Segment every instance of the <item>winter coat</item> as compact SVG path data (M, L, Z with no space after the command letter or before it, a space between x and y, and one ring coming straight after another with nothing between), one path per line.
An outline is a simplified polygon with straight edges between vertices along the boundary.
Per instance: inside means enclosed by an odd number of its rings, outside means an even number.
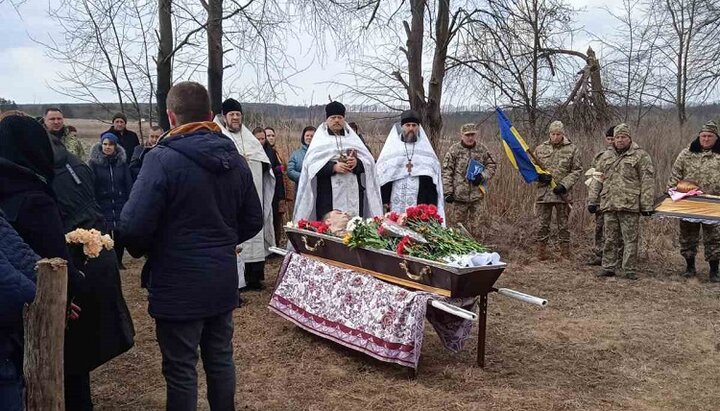
M102 134L109 132L117 136L118 138L119 145L122 146L125 152L128 153L128 156L132 156L136 147L140 145L139 139L136 133L126 128L124 131L120 132L116 130L111 126L107 131Z
M480 174L485 183L494 176L497 166L495 161L486 146L477 141L473 147L467 147L461 142L457 142L451 146L444 159L442 173L444 196L453 195L455 200L461 202L472 202L480 200L483 196L482 192L466 178L466 173L471 159L474 159L484 165L486 169Z
M104 222L104 217L95 199L94 188L94 174L90 167L76 156L68 151L62 144L54 144L55 172L52 187L55 193L62 221L66 233L78 228L92 229L98 221L102 224L99 230L103 232L107 231Z
M572 202L572 198L571 189L581 176L583 171L579 152L576 146L566 138L564 137L562 142L556 146L552 144L549 140L539 145L535 150L535 156L543 169L551 174L553 179L557 185L561 185L567 189L567 193L562 197L554 193L552 188L548 185L538 185L536 203L568 203Z
M6 214L6 219L36 254L43 258L51 258L58 257L68 261L69 301L74 293L80 290L83 285L84 276L77 269L69 258L69 254L65 239L65 233L58 207L51 189L34 174L28 170L4 159L0 158L0 190L0 209Z
M302 168L303 161L308 149L308 145L303 143L302 146L294 151L293 152L288 162L288 166L287 175L295 184L299 184L300 175Z
M91 148L90 158L88 163L92 170L95 177L95 197L105 218L105 221L109 230L115 230L122 210L124 205L128 199L133 182L129 167L127 160L126 153L122 146L116 144L116 153L112 156L107 156L102 153L102 147L101 143L97 143Z
M129 162L129 166L133 182L136 180L141 168L142 162L141 158L142 154L145 150L145 146L138 145L134 150L132 154L131 158Z
M0 362L10 359L15 365L17 369L21 369L22 347L23 338L22 331L22 311L25 304L32 302L35 296L35 285L36 277L34 268L39 258L5 219L4 215L0 210Z
M73 264L86 275L83 289L75 293L74 302L81 307L82 312L79 319L68 322L65 340L65 371L69 374L76 374L88 372L131 348L133 344L134 330L130 314L123 296L116 253L111 250L102 250L98 258L86 259L79 250L71 256ZM94 176L90 168L62 147L55 147L55 177L53 181L53 187L57 195L60 212L66 233L78 228L91 229L107 232L105 221L94 196Z
M143 283L148 288L149 313L154 318L179 321L199 319L217 315L233 309L238 305L238 282L236 246L255 236L263 227L262 209L247 162L241 157L232 141L221 133L218 126L210 122L186 124L172 130L144 155L143 167L121 216L119 234L131 254L136 257L147 255L147 260L143 270Z
M86 161L87 159L85 150L81 141L76 137L71 136L68 127L64 126L62 130L57 133L48 132L52 139L58 141L67 148L68 151L78 157L82 161Z
M284 170L285 166L282 162L276 150L267 143L264 146L265 151L270 161L270 165L275 178L275 187L272 204L273 210L276 214L278 209L278 205L281 200L285 200L286 192L284 181Z
M599 205L600 211L605 212L609 211L638 212L652 211L654 203L654 168L649 154L633 142L630 148L622 154L618 154L614 147L608 148L598 159L596 171L603 174L590 182L588 205Z
M691 143L690 147L682 150L673 164L671 175L668 181L667 188L674 188L680 180L684 180L691 181L699 185L700 189L704 194L713 195L720 195L720 139L718 139L713 147L709 150L703 150L700 144L698 137Z

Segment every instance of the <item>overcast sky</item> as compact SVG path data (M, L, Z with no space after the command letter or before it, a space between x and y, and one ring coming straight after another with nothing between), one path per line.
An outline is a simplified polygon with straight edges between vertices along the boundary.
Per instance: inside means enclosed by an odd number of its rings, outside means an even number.
M41 39L57 32L52 20L47 17L48 4L52 4L57 0L27 0L20 7L21 17L7 1L0 0L0 53L0 97L11 99L19 103L52 103L71 102L69 98L53 91L47 86L62 67L55 63L44 54L43 48L32 41L28 34ZM283 100L276 102L286 104L310 104L325 100L328 94L335 96L340 95L343 91L337 86L328 85L326 81L344 71L344 62L335 60L334 56L329 56L326 62L316 62L306 71L293 78L291 83L297 88L293 91L286 91ZM621 4L621 0L605 0L601 2L590 0L569 0L574 6L586 10L576 15L577 25L593 33L604 33L611 29L611 20L598 4L611 7ZM584 51L588 45L588 38L581 36L575 39L574 48ZM107 101L112 101L112 96L107 96ZM601 52L598 46L593 48Z

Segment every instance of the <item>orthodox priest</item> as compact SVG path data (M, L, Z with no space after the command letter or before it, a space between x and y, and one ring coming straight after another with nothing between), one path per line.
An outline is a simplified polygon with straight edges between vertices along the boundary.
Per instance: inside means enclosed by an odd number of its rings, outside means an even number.
M372 155L357 135L345 122L345 106L334 100L325 107L326 121L318 127L304 159L298 187L297 201L293 218L296 223L299 219L312 220L322 220L330 211L337 210L353 216L372 217L382 214L380 190L376 180L375 164Z
M408 110L401 113L400 123L394 123L376 163L378 182L381 187L382 201L386 211L393 211L401 214L409 207L419 204L432 204L438 206L438 212L445 220L441 172L442 168L429 140L422 127L419 114L413 110Z
M263 289L264 271L265 260L269 253L269 247L274 246L275 242L272 218L272 202L275 186L275 178L270 166L270 161L261 144L243 123L243 113L241 104L235 99L229 98L222 103L222 115L215 116L215 122L220 126L223 133L233 140L239 152L247 161L253 176L253 181L263 209L263 216L265 223L262 230L253 238L240 245L242 250L239 257L244 263L244 278L240 277L240 285L245 284L248 290L258 290ZM243 270L241 265L239 271Z

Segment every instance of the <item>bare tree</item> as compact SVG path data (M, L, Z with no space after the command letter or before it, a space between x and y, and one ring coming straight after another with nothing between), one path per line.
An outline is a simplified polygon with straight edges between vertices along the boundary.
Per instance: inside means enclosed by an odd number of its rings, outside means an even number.
M639 125L642 119L658 102L658 92L653 86L652 78L660 74L658 43L660 32L651 17L645 5L644 0L623 0L621 9L616 12L608 8L605 9L615 23L612 32L598 39L609 51L604 68L605 76L610 80L609 93L620 110L621 119L625 122L630 122L632 116L635 124Z
M549 107L566 89L576 71L569 66L567 57L573 55L587 60L587 55L566 49L565 45L575 30L570 23L574 10L562 0L487 0L487 6L478 18L474 20L463 40L464 53L450 59L453 65L464 67L467 72L476 74L482 81L481 86L492 89L492 104L503 104L522 109L525 115L535 141L542 134L549 117L543 107Z
M698 103L705 102L712 93L718 90L720 76L716 65L720 58L720 21L717 16L720 11L717 1L711 0L651 0L650 7L654 23L660 30L658 45L658 50L664 59L668 77L662 76L652 85L660 89L659 98L664 102L672 104L676 107L678 122L683 125L688 119L687 106L690 102Z

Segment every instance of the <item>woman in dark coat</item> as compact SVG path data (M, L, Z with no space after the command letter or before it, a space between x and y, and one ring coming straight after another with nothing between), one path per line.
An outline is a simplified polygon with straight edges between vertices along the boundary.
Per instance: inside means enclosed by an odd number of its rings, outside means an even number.
M118 144L117 135L107 132L101 136L101 141L92 147L88 163L92 170L95 177L95 197L103 213L108 230L115 241L115 249L120 268L125 268L122 262L124 251L124 245L119 242L115 235L116 225L120 218L121 211L128 198L133 182L126 153L122 146Z
M82 293L84 285L84 275L78 271L70 258L64 235L65 233L56 201L51 185L54 179L53 152L48 135L39 123L30 117L22 115L10 115L0 120L0 208L5 213L6 219L36 254L43 258L58 257L68 261L68 302L72 302L75 294ZM77 314L79 305L71 303L72 310Z
M131 317L123 296L119 269L115 252L103 249L97 258L87 259L80 253L71 253L74 264L86 274L84 291L76 294L74 302L83 308L82 316L68 325L65 342L66 406L68 410L92 409L89 372L133 347L134 331ZM78 228L91 229L107 232L104 217L94 197L94 177L90 167L68 151L59 141L53 141L55 160L55 176L53 185L66 233Z

